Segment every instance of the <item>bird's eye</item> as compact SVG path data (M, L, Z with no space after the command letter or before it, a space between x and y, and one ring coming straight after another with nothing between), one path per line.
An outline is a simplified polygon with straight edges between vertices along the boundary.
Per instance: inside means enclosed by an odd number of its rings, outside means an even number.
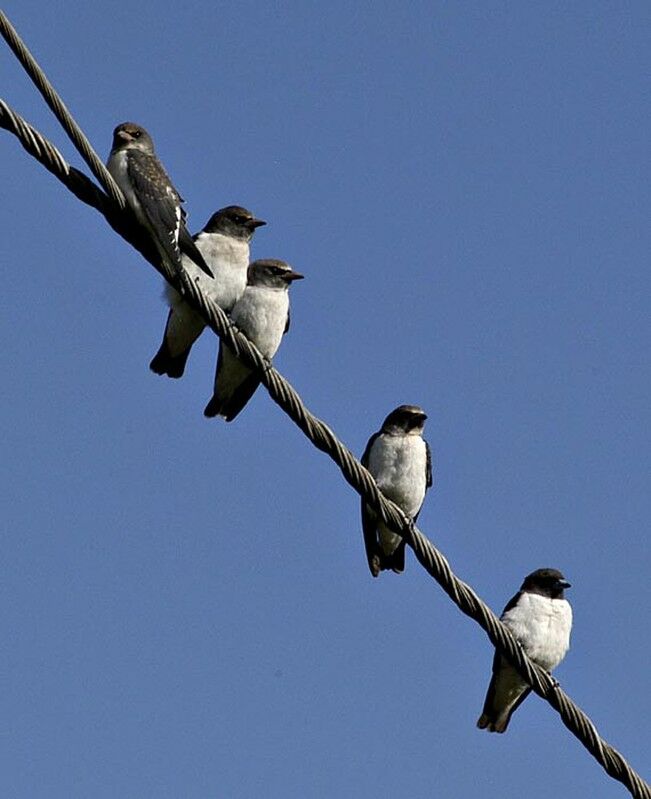
M138 138L141 136L141 131L137 130L136 130L132 132L132 136L137 139Z

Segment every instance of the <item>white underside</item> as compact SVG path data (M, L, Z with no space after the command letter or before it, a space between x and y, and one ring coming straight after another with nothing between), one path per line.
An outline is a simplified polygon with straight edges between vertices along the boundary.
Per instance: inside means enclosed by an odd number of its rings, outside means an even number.
M401 507L404 512L411 517L417 514L421 507L426 493L426 445L422 437L416 434L398 435L381 434L374 443L369 454L368 467L383 494ZM387 555L392 554L402 539L380 522L378 528L380 544Z
M245 290L249 260L249 244L242 240L216 233L199 233L195 243L214 275L214 279L205 274L191 259L183 254L182 261L185 270L200 286L204 293L228 313ZM186 351L201 333L205 326L203 320L181 297L167 282L165 288L165 297L173 312L168 322L166 333L167 345L171 354L176 355Z
M563 659L569 648L572 619L571 605L565 599L553 599L526 591L520 598L516 607L503 614L502 620L520 642L531 659L543 668L551 672ZM498 727L505 723L512 707L527 689L527 684L507 661L501 658L498 673L496 679L493 706L497 712L495 718Z
M289 308L289 295L285 288L273 288L261 286L247 286L242 296L235 305L231 313L232 320L240 329L257 347L266 358L271 359L279 347L285 327ZM246 377L250 374L250 370L237 360L227 347L222 347L222 367L216 375L215 390L223 398L230 397Z
M570 604L564 599L553 599L533 593L525 592L520 598L516 607L503 614L502 619L522 645L530 658L549 672L558 665L568 651L572 621L572 612Z
M135 194L128 176L127 167L127 155L125 150L121 150L116 153L111 154L107 162L107 169L114 179L124 194L127 203L135 213L141 224L145 224L139 200Z

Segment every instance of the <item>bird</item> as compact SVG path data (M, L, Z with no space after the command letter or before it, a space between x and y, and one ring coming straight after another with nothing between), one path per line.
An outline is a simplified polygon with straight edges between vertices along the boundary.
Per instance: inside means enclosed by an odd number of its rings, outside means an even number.
M271 359L279 347L283 334L289 329L290 318L288 289L293 281L303 279L303 275L293 270L289 264L281 260L271 259L261 259L253 262L248 268L247 285L242 295L232 309L231 318L238 328L260 351L267 359ZM240 413L259 385L260 378L237 358L229 347L220 342L214 385L214 393L203 412L206 417L211 418L219 415L229 423Z
M525 578L519 591L507 604L500 618L520 643L528 657L541 667L550 672L561 662L569 648L572 623L572 609L563 592L571 586L561 572L552 568L541 568L531 573ZM482 712L477 722L477 727L491 732L504 733L514 712L531 692L531 688L515 669L497 650L493 662L492 675Z
M371 473L384 496L394 502L415 522L418 517L427 491L432 485L432 459L429 445L422 436L427 415L422 408L412 405L400 405L387 416L378 432L374 433L369 440L360 461ZM381 571L390 569L397 573L403 572L405 563L405 540L377 518L375 513L362 499L361 508L363 535L369 568L373 576L377 577Z
M216 211L210 218L202 230L193 237L197 247L214 273L214 279L207 278L186 255L182 256L183 267L199 284L205 295L217 303L228 314L245 289L249 262L249 245L256 229L267 223L257 218L247 209L233 204ZM157 374L177 378L182 376L192 346L204 329L205 323L202 318L168 282L166 286L166 298L170 308L162 343L150 364L150 369Z
M183 201L156 155L151 137L143 127L131 122L125 122L117 126L113 133L112 147L107 163L108 170L124 194L126 202L140 225L146 229L160 257L164 274L169 279L182 273L181 251L185 253L203 272L212 277L212 272L194 243L185 225L185 214L181 205Z

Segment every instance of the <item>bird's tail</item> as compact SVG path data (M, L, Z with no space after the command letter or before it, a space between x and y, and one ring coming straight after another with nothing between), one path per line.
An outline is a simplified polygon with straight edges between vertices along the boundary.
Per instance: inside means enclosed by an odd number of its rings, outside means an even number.
M190 351L190 348L177 355L172 355L169 350L166 340L164 339L158 351L150 363L150 369L155 373L161 375L166 375L172 378L180 378L184 373L185 368Z
M379 566L380 570L391 570L395 573L399 574L405 571L405 550L406 544L404 538L391 554L381 553L380 562Z
M511 696L510 701L498 701L495 695L494 677L491 681L482 712L477 722L478 729L485 729L489 732L504 733L507 729L511 718L514 712L527 697L532 690L523 686L520 693L520 691Z
M222 403L221 399L217 394L213 394L210 400L206 406L203 413L205 417L209 418L213 418L217 416L222 415Z
M204 410L204 415L208 418L212 418L216 416L221 416L228 422L232 421L241 411L245 406L256 390L260 382L259 378L254 374L250 374L237 386L235 390L223 392L216 390Z
M507 729L511 714L504 714L498 718L494 718L483 711L477 722L477 727L480 729L487 729L488 732L504 733Z

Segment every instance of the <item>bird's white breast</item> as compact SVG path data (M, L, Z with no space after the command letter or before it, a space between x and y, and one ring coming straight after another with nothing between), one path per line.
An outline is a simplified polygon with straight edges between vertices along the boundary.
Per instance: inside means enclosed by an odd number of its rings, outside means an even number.
M246 286L250 252L248 242L218 233L199 233L195 243L213 272L213 280L195 266L195 274L200 277L200 282L210 297L222 307L228 313L242 294Z
M282 338L286 323L289 306L289 298L287 290L258 286L247 286L242 296L234 306L231 316L233 320L237 325L267 358L272 358L279 346Z
M374 443L369 454L368 467L383 493L402 508L406 514L413 516L419 511L424 499L426 490L426 444L420 435L396 435L381 434Z
M246 288L249 259L249 243L222 234L201 232L194 242L214 274L214 279L207 275L186 255L182 255L183 266L192 279L197 281L204 293L217 303L223 310L229 313ZM165 294L168 304L180 312L189 313L189 307L177 292L166 281Z
M570 604L565 599L554 599L533 593L525 592L520 597L516 606L503 614L502 619L522 645L529 656L542 667L550 671L558 665L569 649L570 635L572 623L572 612Z
M107 168L125 196L125 200L135 213L141 223L143 222L140 203L133 189L128 175L127 164L127 152L123 150L111 153L107 163Z

